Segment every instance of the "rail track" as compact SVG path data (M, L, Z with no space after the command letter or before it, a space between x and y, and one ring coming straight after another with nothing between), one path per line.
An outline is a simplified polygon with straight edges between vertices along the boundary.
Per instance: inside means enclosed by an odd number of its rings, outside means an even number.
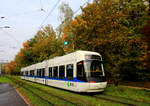
M8 78L17 84L18 87L17 88L21 87L25 89L31 93L39 98L41 98L39 99L47 103L52 106L54 106L54 104L47 100L43 98L37 94L33 92L33 91L26 87L25 86L24 84L20 83L20 81L16 80L17 79L6 77Z
M46 91L39 88L35 87L34 86L21 81L14 78L9 78L8 76L9 79L15 82L18 86L22 87L30 92L34 95L41 99L43 101L47 103L52 106L56 105L54 104L48 100L42 97L28 88L24 86L26 85L35 89L39 90L39 91L44 93L48 96L51 96L56 98L60 100L70 104L73 105L79 105L81 104L77 104L65 99L50 93Z
M107 94L102 94L105 96L107 96L120 99L120 98L123 99L135 102L140 103L145 103L150 105L150 102L147 101L137 100L130 98L118 96L111 95Z
M132 104L119 101L118 100L110 99L103 97L91 96L92 97L98 100L102 100L109 101L113 103L118 103L123 105L132 106L137 106L133 104Z
M99 100L106 100L106 101L109 101L113 103L118 103L123 105L128 105L128 106L139 106L137 105L138 103L144 103L144 104L147 104L148 106L150 106L150 102L147 101L135 100L135 99L127 98L127 97L120 97L120 96L109 95L109 94L100 94L100 95L95 94L95 95L90 95L92 97L96 99L99 99ZM127 100L130 103L123 102L116 99L122 99L122 100ZM105 97L102 97L102 96L105 96ZM113 99L110 99L110 98L113 98ZM109 98L109 97L111 97ZM132 103L131 102L132 102ZM136 103L136 104L135 104Z
M117 96L105 94L98 95L96 94L94 95L86 95L96 99L97 100L102 100L107 101L113 103L121 104L122 105L133 106L137 106L137 103L146 103L146 104L150 105L150 103L146 101L135 100L130 98ZM44 93L48 95L56 98L60 100L70 104L73 105L81 105L83 104L75 103L74 103L70 101L59 96L53 94L47 91L36 87L32 85L27 83L27 82L16 79L17 78L8 77L9 79L13 81L20 86L29 91L33 94L38 97L42 100L49 104L50 105L54 106L56 104L54 104L48 100L42 97L28 88L26 87L25 86L25 85L29 87L31 87L38 90L39 91ZM129 101L131 101L131 102L129 103L118 100L116 99L121 99ZM102 97L102 96L106 96L107 97ZM134 103L131 103L132 102L134 102ZM76 92L75 94L77 94ZM136 103L135 105L135 103L135 101Z

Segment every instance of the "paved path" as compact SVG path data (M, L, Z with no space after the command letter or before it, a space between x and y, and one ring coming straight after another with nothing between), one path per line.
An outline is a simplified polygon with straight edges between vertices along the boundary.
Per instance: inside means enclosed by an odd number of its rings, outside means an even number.
M4 83L6 84L0 84L0 106L28 106L22 98L10 84Z

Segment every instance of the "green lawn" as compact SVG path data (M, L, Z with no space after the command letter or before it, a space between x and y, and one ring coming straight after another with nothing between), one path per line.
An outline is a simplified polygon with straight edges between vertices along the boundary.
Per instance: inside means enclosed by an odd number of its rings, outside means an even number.
M102 100L97 99L90 95L90 96L86 94L73 93L68 91L58 89L43 85L26 81L20 79L20 77L14 77L12 78L17 78L17 80L20 80L28 84L28 85L24 85L33 92L41 96L50 102L55 105L73 105L69 103L56 97L55 96L59 96L60 97L66 100L76 104L79 105L94 105L99 106L103 105L106 106L110 105L113 106L117 106L124 105L118 103L105 100L102 99ZM141 106L149 106L150 104L150 91L131 88L128 88L124 86L113 87L115 86L109 84L103 93L99 93L93 96L104 98L122 102L124 103L128 103ZM17 88L28 98L33 105L44 106L49 104L47 103L31 93L31 92L27 90L22 87ZM0 77L0 83L10 83L16 87L18 86L18 85L7 78L5 77ZM39 90L38 89L40 89L46 91L44 92L43 92ZM31 85L35 87L30 87L29 85ZM54 96L53 96L51 95L56 95ZM149 103L149 104L147 103L148 101ZM37 89L34 88L39 88ZM10 77L12 77L11 75ZM126 99L127 98L129 99ZM136 102L137 101L139 102Z

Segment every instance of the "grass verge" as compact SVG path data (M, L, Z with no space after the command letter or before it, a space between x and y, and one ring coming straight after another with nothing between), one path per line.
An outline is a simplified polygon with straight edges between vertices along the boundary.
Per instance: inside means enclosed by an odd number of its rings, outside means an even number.
M30 81L21 80L20 77L14 77L12 78L16 78L19 80L23 82L31 85L47 92L47 95L45 92L39 91L33 88L28 86L28 89L32 90L35 94L36 93L40 95L44 98L50 101L55 105L68 105L70 106L72 104L67 103L62 100L60 100L57 98L48 94L48 93L61 97L78 105L84 105L89 106L93 105L100 106L102 105L107 106L109 105L114 106L119 106L123 104L114 103L104 100L99 100L93 97L86 94L75 93L59 89L58 89L40 84L29 82ZM146 104L148 103L145 103L150 101L150 92L149 90L145 90L132 88L128 88L124 86L120 86L116 87L112 85L108 85L104 92L102 93L96 94L96 96L110 99L120 101L126 103L130 103L134 105L136 105L149 106L150 104ZM34 95L30 92L22 87L21 87L19 88L18 88L25 97L28 98L32 105L41 106L45 106L50 105L46 103L39 98ZM17 84L5 77L0 77L0 83L8 83L12 84L17 87ZM136 102L133 100L140 101L142 102ZM129 99L124 99L127 98ZM11 77L13 76L9 76ZM111 95L113 96L110 96Z

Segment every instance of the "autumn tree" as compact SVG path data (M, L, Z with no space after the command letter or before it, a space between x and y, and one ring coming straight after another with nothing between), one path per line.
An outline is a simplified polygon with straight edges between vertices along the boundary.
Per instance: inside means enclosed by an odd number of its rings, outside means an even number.
M141 12L142 18L138 20L139 17L135 16L133 20L129 19L132 17L130 11L131 11L129 8L128 12L125 12L126 6L121 6L120 2L115 0L95 0L92 4L88 4L85 8L82 8L82 14L78 16L73 20L69 23L71 24L67 26L64 31L67 39L73 43L75 49L76 50L80 49L85 50L96 51L102 54L102 55L104 59L105 70L107 74L108 77L112 77L115 84L116 85L118 84L119 80L132 80L137 81L141 79L144 72L139 70L145 70L145 66L143 61L145 58L145 53L146 51L145 44L142 39L140 33L140 28L144 23L140 23L145 19L145 15L144 10L139 11ZM131 5L135 5L134 2L125 2L126 3L131 6ZM130 21L130 26L129 26L125 24L126 20L128 24ZM133 9L133 10L137 8L136 5ZM137 24L134 24L136 20ZM135 2L137 4L140 2ZM137 29L134 29L134 25L135 27ZM125 74L129 73L129 75ZM139 12L134 12L137 13ZM73 41L70 40L72 39Z
M18 70L23 67L48 59L58 56L63 55L64 51L63 52L64 47L62 46L64 41L68 41L70 43L66 47L68 52L72 52L78 50L86 50L99 52L102 56L106 74L108 79L112 79L113 83L117 86L120 80L141 81L146 79L146 64L145 59L147 58L148 48L148 43L150 42L145 42L145 35L148 38L149 31L145 29L149 28L148 24L149 23L145 24L146 20L149 18L148 13L149 8L147 4L145 4L145 0L94 0L93 3L89 3L86 7L82 8L82 14L78 15L72 20L73 12L69 5L65 3L60 6L61 16L61 23L57 30L57 34L53 29L51 25L48 25L38 31L35 36L24 43L22 48L15 58L15 61L9 64L7 68L8 72L9 73L14 71L9 71L14 69Z
M63 48L59 45L61 45L61 43L60 39L56 38L56 34L51 25L48 25L43 28L44 29L39 30L35 36L27 41L23 43L23 49L22 47L16 56L14 60L15 64L14 66L16 71L20 71L21 67L23 67L40 62L44 60L52 58L56 56L59 56L63 54ZM10 70L10 69L11 68L7 67L8 70ZM9 72L11 71L7 71ZM13 72L12 70L11 72Z
M6 73L10 74L11 75L19 75L20 73L20 71L18 70L16 70L17 64L13 61L11 61L8 65L7 63L6 69Z
M148 73L150 73L150 20L147 21L147 22L143 27L141 31L141 32L144 36L144 39L146 43L146 45L145 45L147 49L147 53L145 61L146 61L146 65ZM149 75L150 77L150 74Z

